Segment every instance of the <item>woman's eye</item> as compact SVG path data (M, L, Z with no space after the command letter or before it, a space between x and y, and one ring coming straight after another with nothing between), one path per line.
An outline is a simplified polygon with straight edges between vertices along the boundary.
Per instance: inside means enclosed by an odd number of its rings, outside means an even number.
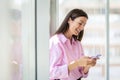
M83 23L79 23L79 25L85 26L85 24Z
M82 23L79 23L79 25L82 25Z

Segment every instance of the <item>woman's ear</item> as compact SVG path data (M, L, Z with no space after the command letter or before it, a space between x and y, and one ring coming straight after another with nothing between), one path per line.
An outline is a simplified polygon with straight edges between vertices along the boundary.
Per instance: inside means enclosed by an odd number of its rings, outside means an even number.
M69 17L68 23L72 23L70 22L74 21L70 18Z

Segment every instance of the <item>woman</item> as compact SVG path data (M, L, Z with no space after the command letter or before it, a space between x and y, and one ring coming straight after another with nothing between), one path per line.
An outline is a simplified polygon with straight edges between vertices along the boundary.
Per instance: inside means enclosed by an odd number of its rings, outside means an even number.
M82 39L85 25L87 21L88 17L88 16L83 10L79 9L72 9L67 15L59 28L56 32L55 35L50 38L50 43L49 47L50 53L50 80L81 80L81 78L86 77L87 77L89 69L96 64L96 60L86 56L84 56L84 54L82 46L80 42Z

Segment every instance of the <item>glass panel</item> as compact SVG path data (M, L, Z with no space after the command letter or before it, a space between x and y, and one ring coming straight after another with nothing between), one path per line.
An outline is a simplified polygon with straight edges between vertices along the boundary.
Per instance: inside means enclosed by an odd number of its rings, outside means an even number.
M1 60L0 61L4 61L2 62L0 62L1 64L0 70L1 77L0 75L0 80L31 80L25 78L27 74L28 76L29 75L30 78L32 78L32 80L35 80L34 76L35 74L35 65L34 58L35 53L34 48L35 50L34 44L35 46L34 30L35 26L34 26L34 5L34 0L4 0L0 2L0 11L1 9L0 18L0 45L0 58ZM26 16L24 13L32 11L33 13L28 13ZM27 73L24 77L24 74L27 70ZM32 6L29 8L31 9L27 8L30 7L28 5ZM26 11L22 9L27 9ZM32 74L31 76L31 72L32 70ZM27 17L31 16L30 17L30 18ZM27 5L28 7L26 7ZM23 21L24 19L24 23ZM27 64L27 68L26 66ZM28 23L29 22L31 23ZM29 25L26 25L27 24Z
M120 4L119 6L120 0L110 0L110 80L119 80L120 78L120 73L119 75L120 69L120 41L119 43L120 39Z
M83 39L81 43L83 44L85 54L89 56L93 56L97 54L101 54L102 55L98 61L97 62L96 66L90 69L88 77L85 79L82 80L105 80L105 64L104 66L105 60L104 56L105 54L105 33L106 35L105 31L106 27L105 18L105 0L91 0L93 1L85 0L59 0L59 24L61 24L61 22L64 18L67 13L68 12L72 9L74 8L78 8L82 9L88 13L89 18L87 23L85 27L85 31ZM72 7L71 5L72 3Z
M22 45L21 38L22 40L21 32L22 34L21 29L22 29L21 24L21 6L20 2L19 2L15 0L11 2L10 11L10 19L11 21L10 22L11 26L10 24L11 27L9 32L11 41L11 61L12 63L11 68L12 74L11 72L12 76L12 80L22 80L22 76L23 66L23 57L22 53L23 55L22 50Z

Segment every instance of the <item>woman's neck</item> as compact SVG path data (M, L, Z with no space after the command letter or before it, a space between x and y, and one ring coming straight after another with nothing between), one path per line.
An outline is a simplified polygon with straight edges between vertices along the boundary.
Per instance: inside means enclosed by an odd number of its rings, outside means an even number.
M71 40L72 38L72 36L69 31L68 31L64 33L65 37Z

